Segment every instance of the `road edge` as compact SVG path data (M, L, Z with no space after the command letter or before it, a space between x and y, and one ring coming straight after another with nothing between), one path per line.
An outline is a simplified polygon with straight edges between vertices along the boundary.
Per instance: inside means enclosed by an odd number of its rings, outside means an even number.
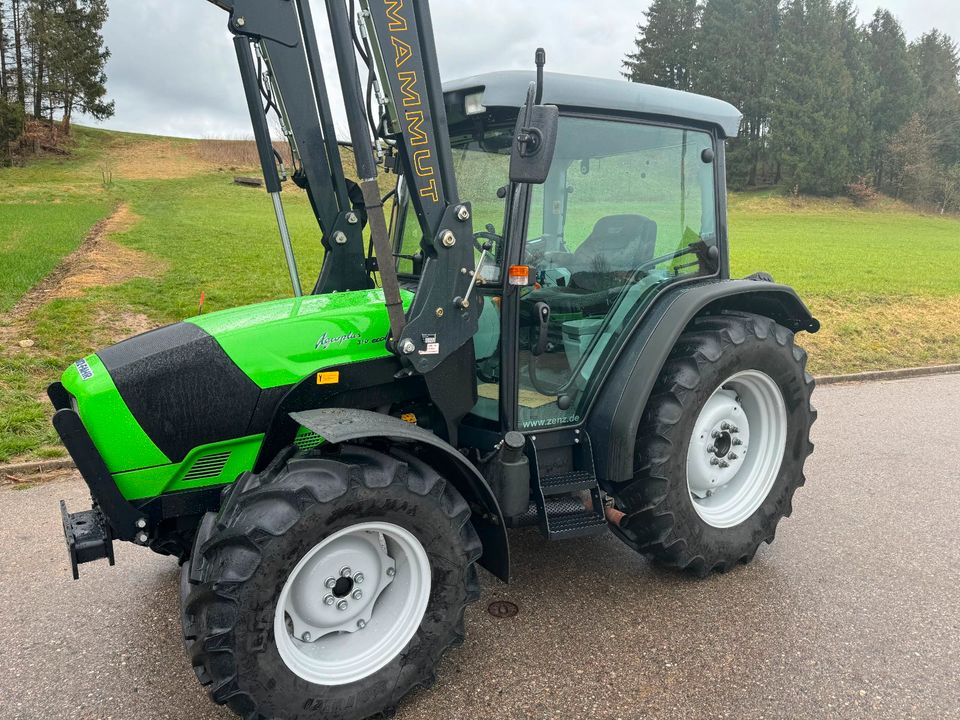
M818 387L837 385L898 380L960 373L960 364L878 371L873 371L843 375L824 376L815 378ZM6 465L0 465L0 483L5 476L33 476L76 468L71 459L56 459L54 460L44 460Z
M818 386L825 386L869 382L877 382L943 375L960 373L960 364L946 365L878 371L871 371L852 374L817 377L816 382Z

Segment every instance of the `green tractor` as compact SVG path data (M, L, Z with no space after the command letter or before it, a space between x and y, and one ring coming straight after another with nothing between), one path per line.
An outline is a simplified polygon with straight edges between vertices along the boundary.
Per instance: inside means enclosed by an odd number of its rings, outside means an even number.
M114 540L134 543L181 560L183 632L192 664L212 698L247 719L358 719L390 712L414 687L431 685L441 653L464 638L464 609L479 598L478 565L506 583L510 574L508 529L534 525L551 541L610 533L657 563L703 576L748 562L788 514L810 452L813 380L794 334L820 327L794 291L763 274L735 281L730 275L723 141L737 134L741 115L723 101L638 84L543 73L545 56L538 50L535 72L500 72L441 84L427 0L327 0L326 9L360 182L345 176L308 0L212 0L228 13L251 118L293 285L293 298L209 314L135 337L75 363L48 392L57 410L53 423L92 492L91 510L62 514L74 575L81 563L112 558ZM303 292L280 199L284 180L307 190L326 254L314 289ZM275 113L291 146L292 167L279 163L267 128ZM395 190L382 198L382 175L396 175Z

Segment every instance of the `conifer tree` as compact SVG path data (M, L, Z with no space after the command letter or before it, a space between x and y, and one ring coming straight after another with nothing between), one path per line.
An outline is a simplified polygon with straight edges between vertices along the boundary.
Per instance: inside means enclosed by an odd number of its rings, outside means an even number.
M850 99L854 84L843 58L839 16L831 0L789 0L784 12L781 39L781 64L778 88L778 100L772 123L784 169L784 177L790 187L805 193L832 195L843 191L856 172L846 137L851 120Z
M635 42L636 52L627 55L623 63L623 75L634 82L647 83L682 90L692 90L696 74L696 45L699 28L700 8L697 0L654 0L645 14L646 23L639 26L639 35Z
M761 162L767 159L769 148L769 124L774 101L777 64L771 60L777 56L780 20L780 0L707 0L704 6L698 44L698 71L695 91L721 98L735 105L744 115L740 137L731 143L728 153L728 166L732 187L755 186L760 178Z
M907 44L902 27L889 11L877 10L867 29L867 40L871 48L870 63L877 80L877 88L874 105L871 111L873 140L875 145L874 156L874 172L877 185L882 187L884 183L884 164L885 150L893 137L906 123L915 111L918 98L918 81L908 56Z
M942 164L949 167L960 163L960 54L956 45L951 38L934 29L913 42L908 50L911 63L917 76L920 99L919 111L936 144L936 154Z

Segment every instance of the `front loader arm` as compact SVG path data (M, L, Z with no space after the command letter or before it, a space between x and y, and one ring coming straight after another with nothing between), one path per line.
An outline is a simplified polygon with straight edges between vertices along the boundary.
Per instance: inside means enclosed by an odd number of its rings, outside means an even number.
M470 204L460 200L454 169L428 0L359 0L360 36L352 28L346 0L324 0L359 179L365 202L376 264L364 256L362 229L352 209L336 137L309 0L209 0L230 13L229 28L236 37L240 65L268 189L274 198L293 276L295 270L279 202L280 184L262 100L261 74L254 65L250 45L257 51L273 88L273 103L281 116L323 234L326 256L316 294L369 287L372 272L378 271L392 330L387 346L400 357L407 373L425 374L430 394L453 427L477 401L472 339L478 328L479 303L469 297L476 269ZM374 143L385 143L395 151L397 171L406 182L422 231L423 273L411 308L405 314L379 186ZM376 139L358 67L358 45L382 105Z
M296 168L294 179L307 193L322 233L326 259L315 292L322 293L365 289L373 286L366 264L361 223L352 207L334 125L309 4L282 0L210 0L230 13L229 28L234 34L238 59L267 189L274 199L282 234L286 233L279 197L281 185L269 129L264 92L269 92L268 109L276 109L288 136ZM269 91L264 85L264 74L271 85ZM255 52L261 67L253 62Z

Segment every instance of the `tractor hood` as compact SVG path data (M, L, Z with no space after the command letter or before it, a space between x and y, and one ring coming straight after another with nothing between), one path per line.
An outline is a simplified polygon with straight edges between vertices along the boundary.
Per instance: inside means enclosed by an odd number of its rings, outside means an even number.
M371 290L283 300L210 314L140 335L77 362L63 375L62 384L75 400L76 408L111 473L180 463L196 448L264 433L278 402L289 389L319 370L389 355L385 346L389 325L382 292ZM413 295L406 293L403 300L408 306Z

